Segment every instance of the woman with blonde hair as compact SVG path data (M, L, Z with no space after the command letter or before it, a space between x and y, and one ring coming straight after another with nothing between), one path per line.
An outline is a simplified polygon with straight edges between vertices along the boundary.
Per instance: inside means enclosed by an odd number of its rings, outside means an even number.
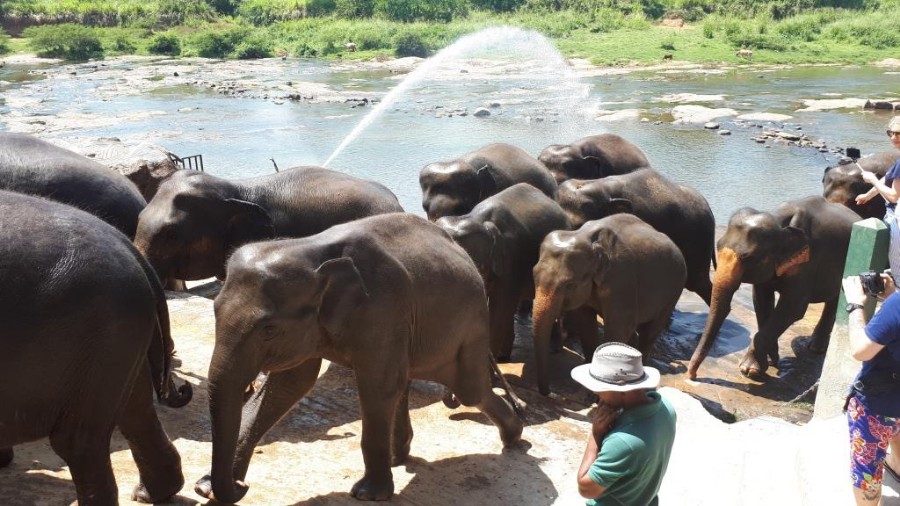
M887 203L884 220L890 231L889 264L895 282L900 281L900 228L895 215L897 202L900 197L900 158L896 163L891 167L883 178L879 179L875 173L863 170L862 175L864 181L874 186L871 190L856 197L856 203L861 206L877 194L881 194ZM900 116L894 116L887 125L886 133L895 149L900 150Z

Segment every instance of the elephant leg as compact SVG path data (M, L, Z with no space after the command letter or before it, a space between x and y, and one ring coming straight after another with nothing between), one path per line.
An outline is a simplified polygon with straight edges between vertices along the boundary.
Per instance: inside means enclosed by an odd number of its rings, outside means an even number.
M139 470L140 482L132 491L132 500L147 503L163 502L180 491L184 483L180 455L169 439L161 425L154 409L151 378L149 364L145 363L139 366L140 370L118 420L119 429L129 444L133 458Z
M712 282L710 278L710 269L709 260L707 257L705 262L693 268L688 274L685 288L696 293L703 299L707 306L711 306L712 290Z
M757 285L753 285L752 294L754 310L756 316L758 329L762 329L771 316L775 306L775 291L769 288L764 288Z
M76 489L78 506L109 505L118 503L118 492L110 460L110 438L114 427L111 415L109 424L95 424L93 420L81 420L71 419L65 420L50 436L51 448L68 464Z
M502 292L509 292L512 288L505 286L500 286L490 298L489 303L491 337L490 335L491 350L499 362L509 362L515 338L515 328L514 321L518 300L518 296L513 296L509 293L498 293Z
M581 342L582 350L584 357L587 362L591 361L593 354L600 342L596 311L589 307L585 306L565 313L566 324L569 328Z
M14 452L13 447L9 447L5 448L0 448L0 468L8 466L12 461L14 457Z
M352 486L351 495L360 500L386 500L392 497L394 490L393 477L391 469L391 439L394 432L393 424L400 400L409 384L408 370L405 365L397 364L395 357L387 357L392 363L376 359L355 365L355 372L359 393L362 416L362 431L361 446L365 468L365 475Z
M403 463L407 458L410 452L413 431L409 414L409 394L410 382L407 382L406 388L402 392L394 415L392 445L392 455L391 466L397 466Z
M501 397L494 393L491 383L490 370L484 362L489 359L480 346L468 346L460 351L457 358L457 362L451 365L456 370L448 371L449 383L444 383L452 389L461 403L467 406L474 406L487 416L499 430L504 447L510 447L520 439L523 428L523 422L517 417L513 408ZM441 383L448 380L441 378Z
M754 336L744 358L740 364L741 373L752 379L759 379L769 365L776 365L779 361L778 339L793 323L802 318L808 305L806 297L799 294L799 288L794 290L785 290L781 295L771 315Z
M321 359L311 359L291 369L270 373L265 379L259 389L255 391L245 403L242 412L240 429L233 467L234 480L244 481L253 452L260 439L301 399L311 390L317 380L321 365ZM204 497L210 497L212 490L211 476L207 474L195 483L195 492Z
M670 321L671 311L656 319L639 325L637 330L638 336L638 349L642 354L642 360L644 365L650 365L653 353L654 346L660 335L669 327Z
M825 353L827 350L831 334L835 321L839 297L837 296L827 300L823 308L821 316L812 334L812 338L808 346L809 350L815 353Z

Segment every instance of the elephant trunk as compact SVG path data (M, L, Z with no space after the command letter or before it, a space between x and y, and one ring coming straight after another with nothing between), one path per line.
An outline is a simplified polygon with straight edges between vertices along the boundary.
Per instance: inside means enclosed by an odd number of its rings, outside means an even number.
M241 423L244 393L246 388L259 372L254 361L235 350L223 350L217 343L209 371L209 400L213 440L211 483L214 496L217 501L230 504L238 501L246 494L248 487L243 483L234 479L234 465L236 449Z
M707 356L724 321L730 312L732 298L742 281L743 269L738 256L734 249L724 248L718 252L718 263L715 273L709 314L704 331L690 361L688 372L690 379L695 379L700 365Z
M555 292L544 287L537 286L533 307L533 326L534 352L536 364L537 379L539 392L543 395L550 395L549 385L548 360L550 351L550 345L552 328L555 321L560 315L562 311L562 297L558 296Z

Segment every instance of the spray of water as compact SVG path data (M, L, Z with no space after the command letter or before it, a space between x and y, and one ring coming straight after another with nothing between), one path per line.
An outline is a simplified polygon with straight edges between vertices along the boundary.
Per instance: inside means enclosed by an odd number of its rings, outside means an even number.
M428 79L459 79L468 74L461 74L461 68L472 66L497 70L496 62L503 62L498 71L491 74L491 78L498 79L507 78L512 71L536 81L541 81L555 98L563 101L563 107L572 108L575 103L588 95L588 88L580 83L577 75L550 41L537 32L506 26L488 28L461 38L421 64L386 95L354 128L343 140L323 164L326 168L337 156L388 109L399 101L405 92L418 86ZM484 64L484 60L494 62L494 66ZM483 77L480 73L466 78Z

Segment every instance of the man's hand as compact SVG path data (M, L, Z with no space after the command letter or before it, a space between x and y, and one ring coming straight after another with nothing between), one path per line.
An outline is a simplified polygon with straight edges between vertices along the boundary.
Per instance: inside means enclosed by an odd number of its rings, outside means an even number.
M856 205L863 205L872 199L873 195L870 195L867 191L867 193L860 194L855 197L855 201Z
M602 403L600 403L595 411L592 426L592 432L597 443L600 444L607 433L609 433L617 420L619 415L619 410Z
M883 292L879 294L879 298L883 300L896 291L896 285L892 276L888 274L882 273L881 276L884 282L884 286L885 288Z
M852 275L843 279L842 284L845 296L848 303L852 303L864 305L866 301L866 295L863 290L861 282L858 275Z

